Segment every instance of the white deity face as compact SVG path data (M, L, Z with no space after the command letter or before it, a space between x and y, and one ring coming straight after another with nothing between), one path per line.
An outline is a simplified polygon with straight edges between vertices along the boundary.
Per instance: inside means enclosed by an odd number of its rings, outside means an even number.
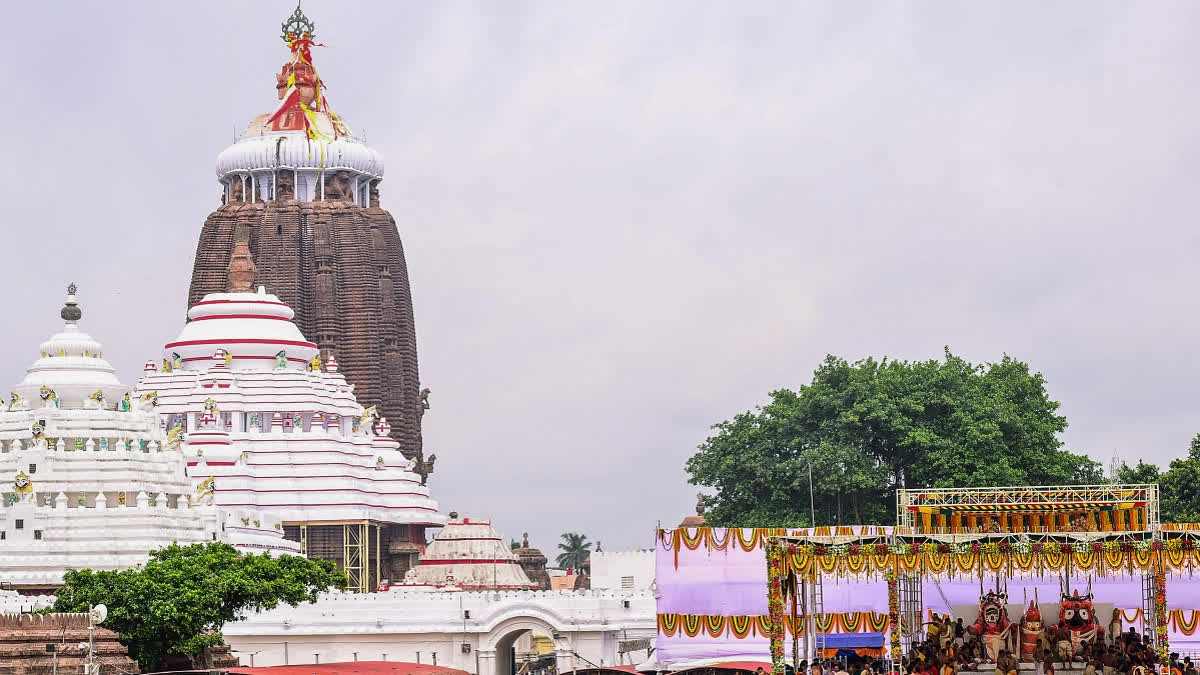
M22 476L17 477L14 482L15 487L18 491L22 491L29 487L30 483L30 479L26 476Z

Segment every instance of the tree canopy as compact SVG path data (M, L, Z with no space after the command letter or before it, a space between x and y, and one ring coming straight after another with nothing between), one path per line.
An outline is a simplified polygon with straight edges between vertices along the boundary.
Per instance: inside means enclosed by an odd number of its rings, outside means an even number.
M1103 475L1099 463L1065 450L1059 436L1068 423L1058 412L1059 404L1048 396L1043 376L1006 354L999 362L974 365L946 350L944 359L911 362L869 358L852 363L830 355L816 368L811 383L794 390L782 389L770 393L770 403L713 426L715 431L686 463L692 484L708 487L716 493L704 498L707 523L719 526L803 526L811 523L813 511L819 524L861 524L894 522L896 488L1075 484L1101 482Z
M590 555L592 546L586 535L573 532L568 532L561 535L562 541L557 545L560 551L556 560L559 568L580 568Z
M1140 460L1133 468L1124 463L1118 470L1118 480L1127 483L1159 483L1160 517L1163 522L1187 523L1200 521L1200 447L1200 432L1191 441L1186 457L1172 460L1164 473L1157 465Z
M249 611L315 601L320 592L345 586L346 578L330 561L292 556L244 555L228 544L215 542L182 546L175 544L151 553L145 566L117 571L69 570L64 577L64 586L56 592L55 612L82 612L99 603L106 604L110 612L103 625L116 632L144 671L165 667L168 655L193 655L222 642L221 628L228 622L240 619Z

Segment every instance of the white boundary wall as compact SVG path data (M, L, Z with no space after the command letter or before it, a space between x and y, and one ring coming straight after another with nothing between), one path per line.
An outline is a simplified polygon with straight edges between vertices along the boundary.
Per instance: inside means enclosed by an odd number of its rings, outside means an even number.
M554 639L558 660L558 673L590 666L637 663L649 659L646 651L618 656L619 641L656 637L656 602L650 591L523 591L431 593L396 591L366 594L338 593L324 595L316 604L277 608L226 626L223 633L244 667L380 660L431 663L456 668L478 675L508 674L510 648L531 630Z

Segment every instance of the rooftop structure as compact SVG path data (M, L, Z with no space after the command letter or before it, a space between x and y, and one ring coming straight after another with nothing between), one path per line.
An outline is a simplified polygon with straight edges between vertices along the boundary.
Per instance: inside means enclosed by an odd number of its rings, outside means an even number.
M425 459L421 437L421 417L428 404L428 391L419 387L414 319L404 252L394 218L379 206L378 186L383 174L383 160L331 108L313 60L317 27L298 9L281 28L289 57L273 80L279 102L254 120L236 142L219 154L216 174L222 189L222 204L206 220L199 238L189 292L189 307L211 294L225 291L227 265L239 228L245 228L247 251L257 266L258 280L294 309L296 327L313 341L302 348L320 352L325 359L336 353L344 377L355 386L357 398L391 420L390 434L406 457L418 459L415 469L424 477L433 469L433 458Z
M421 564L404 577L402 584L405 589L422 588L445 591L507 589L528 589L534 586L522 568L516 555L506 542L493 527L490 521L458 517L458 513L451 513L451 518L420 557Z
M0 615L0 664L4 673L15 675L39 675L43 673L74 673L85 672L90 661L98 667L97 672L140 674L139 665L128 656L126 647L119 643L117 633L99 626L89 630L88 614L10 614ZM89 641L93 652L89 656Z
M528 533L523 533L521 546L512 550L523 570L532 583L531 589L540 590L550 590L551 582L546 567L548 559L540 549L530 546Z
M911 533L948 534L1018 532L1135 532L1156 530L1159 525L1158 486L1153 484L1127 485L1112 484L1076 486L1032 486L899 490L897 496L897 525Z
M65 327L41 345L41 354L9 397L8 403L0 412L0 475L9 486L0 505L0 580L22 590L50 589L59 584L67 568L121 569L145 562L149 552L175 542L188 543L222 539L243 547L265 550L292 550L280 534L242 537L223 531L227 515L203 503L186 475L183 457L163 434L151 400L131 399L102 354L102 345L78 327L82 314L71 284L61 316Z
M214 504L224 509L252 509L283 522L283 532L305 554L332 560L349 575L352 589L366 592L384 579L400 578L413 566L425 542L425 528L446 523L416 470L418 458L407 458L389 433L390 425L374 406L365 408L355 398L355 388L341 372L336 357L324 363L315 344L306 339L294 322L292 308L262 287L250 293L256 267L248 255L247 229L241 227L227 268L229 292L210 293L194 304L178 337L164 346L162 361L147 361L136 394L154 398L169 437L181 447L192 482L210 493Z

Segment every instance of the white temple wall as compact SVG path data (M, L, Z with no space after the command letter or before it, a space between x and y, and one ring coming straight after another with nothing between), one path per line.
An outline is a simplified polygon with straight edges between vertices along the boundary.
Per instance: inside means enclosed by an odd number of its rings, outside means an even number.
M560 672L595 665L621 664L617 651L619 641L656 636L655 599L649 592L587 591L575 592L553 591L469 592L457 593L392 591L372 594L330 593L314 604L265 612L224 628L224 636L244 665L264 666L376 660L433 663L435 652L438 664L462 669L475 675L506 673L510 647L519 646L519 638L530 630L554 639Z

